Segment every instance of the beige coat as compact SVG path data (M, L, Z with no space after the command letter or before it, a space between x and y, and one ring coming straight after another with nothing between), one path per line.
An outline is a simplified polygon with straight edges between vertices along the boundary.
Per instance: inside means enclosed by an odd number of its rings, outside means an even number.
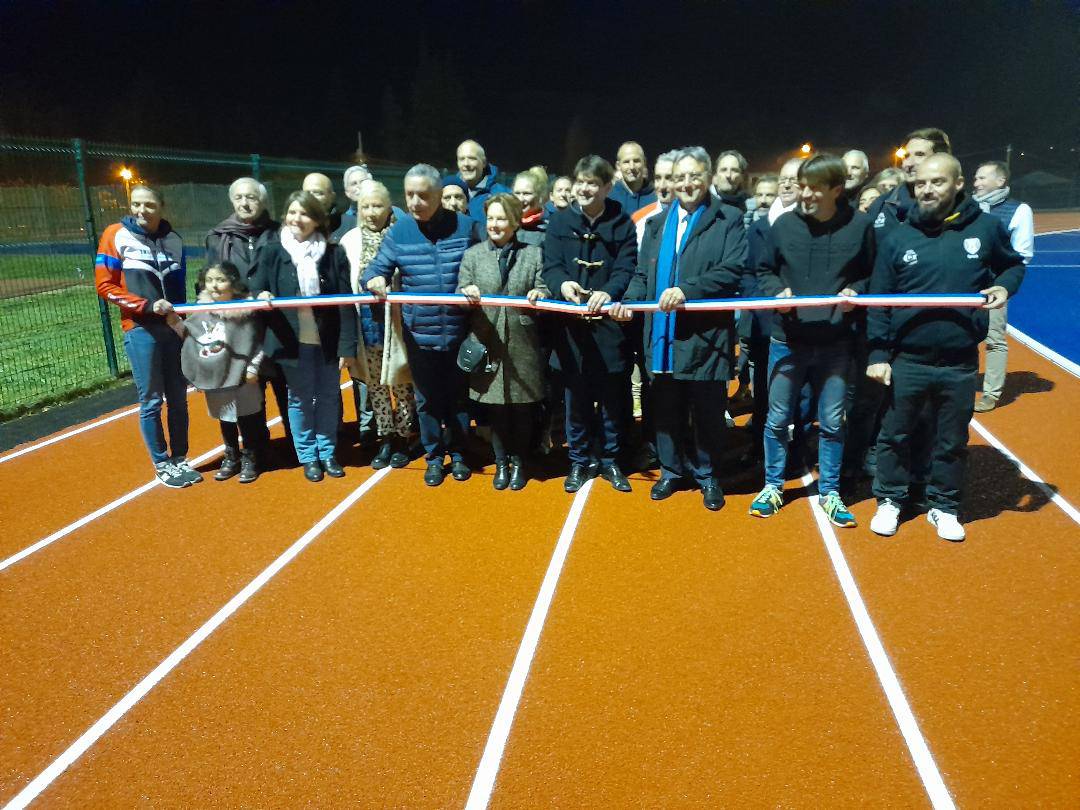
M544 374L536 314L526 309L495 307L477 307L471 319L471 333L487 347L489 362L495 369L488 373L482 366L469 375L470 397L475 401L487 404L526 404L542 400ZM475 284L483 295L502 294L524 297L533 288L540 289L545 298L551 296L540 275L543 267L542 250L537 246L520 246L503 291L498 260L499 250L488 240L466 250L460 265L458 289Z
M384 305L387 326L383 350L381 379L375 382L384 385L408 384L412 382L403 337L403 326L400 306L392 306L388 300ZM360 280L367 263L363 261L365 239L372 239L374 235L361 225L345 233L339 242L349 260L351 286L354 293L367 292L360 286ZM372 385L363 338L361 333L354 371L356 378ZM400 291L400 274L395 272L391 285L391 291ZM359 318L359 306L370 306L365 304L357 304Z

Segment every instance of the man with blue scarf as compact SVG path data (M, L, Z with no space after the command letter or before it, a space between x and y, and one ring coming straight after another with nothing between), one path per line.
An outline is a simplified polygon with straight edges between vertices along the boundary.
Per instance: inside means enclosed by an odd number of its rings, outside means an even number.
M652 500L665 500L678 489L695 484L701 490L705 507L715 512L724 506L724 498L718 475L724 432L727 383L731 378L735 340L734 319L732 312L705 312L677 311L685 301L735 296L746 259L747 245L741 213L709 193L713 165L704 147L686 147L674 155L673 182L676 201L666 212L650 219L646 225L638 265L622 301L658 300L659 312L645 314L644 354L652 385L653 417L662 478L651 489ZM609 311L616 320L629 320L633 313L620 303Z

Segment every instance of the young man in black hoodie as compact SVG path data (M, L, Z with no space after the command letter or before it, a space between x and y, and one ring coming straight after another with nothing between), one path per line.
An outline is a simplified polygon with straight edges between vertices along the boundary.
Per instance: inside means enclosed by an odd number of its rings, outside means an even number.
M781 310L774 324L769 357L769 410L764 430L765 486L752 503L749 514L760 517L772 517L782 506L788 430L804 382L809 380L817 395L820 430L819 457L819 501L830 521L840 527L854 527L856 521L839 496L839 481L844 438L845 397L854 339L854 321L851 305ZM875 247L870 218L850 207L844 194L847 171L839 157L822 154L805 161L798 169L800 192L797 210L783 214L772 224L757 269L761 294L779 297L833 295L854 296L865 290L873 265Z
M636 227L618 203L608 199L615 171L609 162L592 154L581 159L574 170L574 203L551 216L544 243L544 281L557 299L588 305L589 316L565 315L555 322L550 336L553 346L551 362L565 384L566 432L571 466L563 488L574 493L588 480L595 451L599 452L600 473L616 490L630 492L630 484L618 465L631 407L629 375L632 365L632 349L623 325L601 314L602 305L623 297L637 266Z
M918 165L914 186L915 205L906 221L881 242L870 288L872 293L982 293L987 299L982 309L927 308L872 308L867 325L871 356L866 375L892 388L878 441L874 491L879 507L869 527L876 533L889 536L896 532L902 507L907 502L911 460L910 443L919 415L928 404L936 420L930 477L926 489L929 519L943 539L960 542L966 535L958 517L967 452L968 426L973 413L978 365L978 346L988 333L988 310L1000 308L1018 290L1024 274L1024 263L1011 245L1003 224L962 193L964 183L959 162L949 154L935 154Z

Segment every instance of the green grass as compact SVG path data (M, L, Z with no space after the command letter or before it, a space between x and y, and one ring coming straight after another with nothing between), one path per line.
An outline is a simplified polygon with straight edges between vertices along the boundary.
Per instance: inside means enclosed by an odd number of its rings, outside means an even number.
M111 382L95 290L90 284L0 300L0 422L46 404L70 399ZM122 337L117 310L114 306L110 312L121 372L129 368L122 347Z

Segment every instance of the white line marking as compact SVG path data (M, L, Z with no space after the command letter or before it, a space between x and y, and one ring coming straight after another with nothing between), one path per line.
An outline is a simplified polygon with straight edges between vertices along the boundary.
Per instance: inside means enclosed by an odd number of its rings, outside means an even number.
M89 423L12 452L0 457L0 464L58 442L133 414L139 412L139 406L134 406L104 418ZM191 387L186 391L189 395L196 390Z
M1049 499L1058 506L1076 523L1080 525L1080 511L1056 492L1039 476L1006 447L985 427L973 418L970 423L972 428L1007 459L1016 466L1021 474L1040 488Z
M482 810L488 806L508 738L560 575L594 480L590 479L576 494L560 535L529 619L482 755L466 805L466 810Z
M1080 228L1068 228L1070 229L1055 230L1045 231L1039 232L1034 235L1035 237L1058 234L1067 233L1071 233L1075 232L1080 231Z
M832 526L818 503L816 494L811 494L808 500L820 533L864 645L931 803L935 810L955 810L955 805L921 731L859 591ZM810 491L814 483L813 475L807 474L800 481Z
M1068 359L1008 323L1006 332L1016 340L1080 379L1080 365Z
M390 472L392 468L385 468L373 474L328 513L231 599L134 687L6 805L7 810L21 810L38 796L107 732L140 700L207 638L338 518Z

